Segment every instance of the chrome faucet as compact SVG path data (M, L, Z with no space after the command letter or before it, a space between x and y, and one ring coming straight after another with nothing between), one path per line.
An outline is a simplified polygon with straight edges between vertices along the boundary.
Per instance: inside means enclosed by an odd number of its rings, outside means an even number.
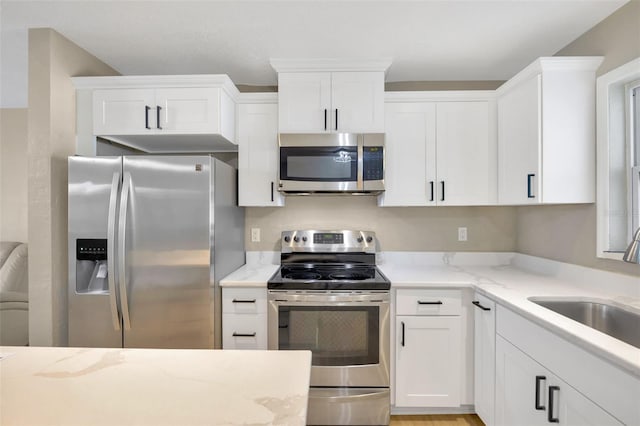
M622 259L626 262L640 264L640 226L635 232L631 242L627 248Z

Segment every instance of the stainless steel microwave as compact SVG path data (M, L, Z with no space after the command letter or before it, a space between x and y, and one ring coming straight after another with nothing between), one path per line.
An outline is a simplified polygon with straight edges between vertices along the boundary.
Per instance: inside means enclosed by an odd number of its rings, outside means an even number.
M377 194L384 191L384 134L331 133L333 134L279 134L280 162L278 191L290 194L328 193L344 193Z

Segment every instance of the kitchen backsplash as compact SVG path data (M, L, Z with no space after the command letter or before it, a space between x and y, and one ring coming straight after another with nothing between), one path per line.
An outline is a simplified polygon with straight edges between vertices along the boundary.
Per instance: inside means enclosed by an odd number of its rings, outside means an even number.
M374 231L379 239L379 251L482 251L489 252L516 251L516 207L377 207L376 197L366 196L300 196L286 198L286 207L272 208L246 208L246 223L245 242L247 251L280 251L280 231L298 229L358 229ZM467 227L468 242L458 242L458 227ZM260 228L261 242L251 242L251 228Z

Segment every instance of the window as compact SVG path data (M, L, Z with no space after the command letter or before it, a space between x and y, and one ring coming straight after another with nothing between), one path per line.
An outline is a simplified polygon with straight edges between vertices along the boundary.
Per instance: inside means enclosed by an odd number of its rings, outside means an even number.
M637 80L627 87L630 99L627 105L629 105L629 132L630 148L629 157L631 161L629 165L630 193L629 202L630 206L629 210L631 230L632 234L640 227L640 80Z
M640 57L597 78L597 241L598 257L621 259L624 251L629 243L634 232L640 225Z

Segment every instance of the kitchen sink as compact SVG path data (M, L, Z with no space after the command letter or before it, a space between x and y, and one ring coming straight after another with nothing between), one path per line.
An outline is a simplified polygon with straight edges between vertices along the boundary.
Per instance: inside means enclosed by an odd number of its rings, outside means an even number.
M601 302L573 300L558 300L529 298L531 301L539 305L583 324L638 348L640 348L640 314L614 305Z

